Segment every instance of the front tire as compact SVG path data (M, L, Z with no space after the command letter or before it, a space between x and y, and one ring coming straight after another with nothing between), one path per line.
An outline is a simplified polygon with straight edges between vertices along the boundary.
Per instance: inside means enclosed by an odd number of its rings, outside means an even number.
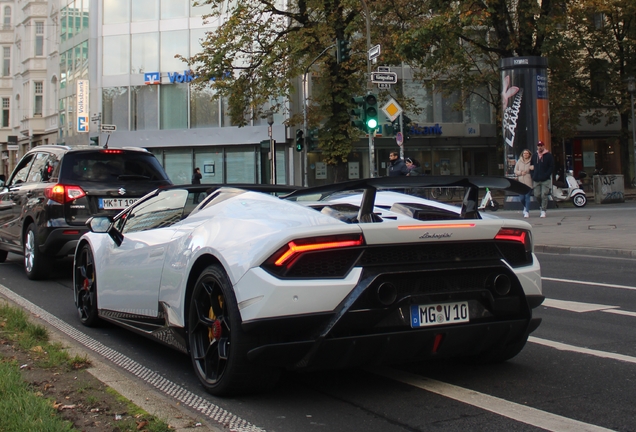
M31 223L28 227L24 235L23 244L24 266L27 277L32 280L39 280L45 278L49 273L51 266L51 259L41 252L37 241L36 228L35 224Z
M0 250L0 263L4 263L5 262L8 255L8 252L3 250Z
M190 354L195 373L206 390L213 395L221 396L265 389L274 385L278 379L280 371L272 368L250 363L247 357L248 351L255 346L253 338L242 330L240 316L235 296L229 279L222 267L218 265L211 265L204 270L197 280L191 297L188 318L188 337Z
M573 196L573 202L576 207L583 207L586 205L587 201L586 197L583 193L578 193Z
M100 320L98 316L97 297L97 284L95 274L94 258L90 246L85 243L75 255L74 266L74 285L75 303L81 323L88 327L93 327L99 324Z
M497 201L493 200L491 200L490 203L490 209L493 211L497 211L499 209L500 205Z

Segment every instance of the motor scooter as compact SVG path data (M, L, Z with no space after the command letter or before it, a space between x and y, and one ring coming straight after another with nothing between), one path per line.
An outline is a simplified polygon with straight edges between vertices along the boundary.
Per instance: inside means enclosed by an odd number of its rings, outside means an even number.
M565 181L564 183L559 174L555 175L555 181L552 187L552 196L558 208L558 202L566 201L572 199L573 204L577 207L582 207L586 205L587 201L586 195L584 191L581 187L581 178L585 177L585 173L581 171L579 179L574 178L573 171L569 170L565 172Z

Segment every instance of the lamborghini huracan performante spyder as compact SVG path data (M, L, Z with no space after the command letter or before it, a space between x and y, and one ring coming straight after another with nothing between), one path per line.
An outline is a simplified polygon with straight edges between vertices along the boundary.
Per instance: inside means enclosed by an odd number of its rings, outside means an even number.
M220 396L266 388L275 383L282 369L308 370L455 357L470 362L501 362L516 356L540 322L531 312L543 302L539 264L533 252L531 226L526 222L482 215L477 210L479 189L487 187L524 195L528 186L502 177L428 177L374 178L307 188L260 185L201 185L169 186L152 192L114 217L95 217L87 223L90 229L78 242L74 264L75 303L81 322L89 327L103 320L123 326L189 354L196 374L207 391ZM434 202L402 192L429 187L463 187L464 201L457 206Z

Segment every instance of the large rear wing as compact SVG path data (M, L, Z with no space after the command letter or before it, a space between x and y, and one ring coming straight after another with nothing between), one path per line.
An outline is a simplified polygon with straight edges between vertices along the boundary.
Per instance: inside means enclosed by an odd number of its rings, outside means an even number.
M462 203L460 217L470 219L478 218L478 193L479 189L487 188L495 190L501 190L522 195L532 190L528 186L513 179L502 177L470 176L406 176L402 177L391 177L369 178L306 188L295 190L281 198L296 198L302 196L319 194L323 196L327 196L333 193L348 191L363 191L363 196L359 211L358 218L359 222L373 222L373 212L377 189L399 189L445 187L452 187L465 188L466 191Z

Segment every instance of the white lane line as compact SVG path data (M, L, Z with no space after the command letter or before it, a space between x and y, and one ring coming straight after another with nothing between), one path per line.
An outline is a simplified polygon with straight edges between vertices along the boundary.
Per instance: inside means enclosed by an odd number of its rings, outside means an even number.
M390 368L384 369L377 368L369 371L378 375L446 397L527 424L550 431L567 432L588 432L609 431L609 429L586 423L540 410L475 391L447 383Z
M606 310L602 310L602 312L613 313L613 314L629 316L636 317L636 312L626 311L613 309L610 309Z
M566 301L546 298L542 304L544 306L580 313L584 312L601 311L605 311L608 309L615 309L620 307L614 306L587 303L571 301Z
M602 358L617 360L636 364L636 357L620 354L585 348L575 346L559 342L551 341L531 336L527 339L530 342L564 351L568 351L573 352L590 355Z
M611 284L596 282L591 282L574 280L554 278L546 277L542 277L541 280L570 283L593 286L598 286L611 288L615 288L631 290L636 290L636 287L632 286L619 285L615 284Z

